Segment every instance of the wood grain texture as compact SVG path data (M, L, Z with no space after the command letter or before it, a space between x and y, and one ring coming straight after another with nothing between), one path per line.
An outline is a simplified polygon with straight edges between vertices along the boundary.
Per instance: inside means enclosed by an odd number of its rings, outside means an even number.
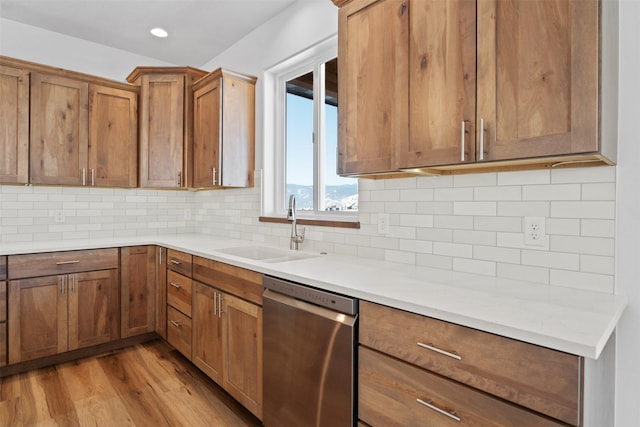
M538 415L455 382L361 346L359 352L359 365L358 369L359 387L358 416L372 426L406 426L435 427L457 426L484 427L514 426L523 427L559 427L563 424ZM459 422L418 402L417 398L457 417L461 420Z
M409 2L409 21L410 33L408 42L409 60L408 87L409 95L409 138L397 140L397 168L417 167L432 165L452 164L475 161L475 134L476 18L476 2L469 0L443 1L437 0L418 0ZM461 125L465 122L464 157L461 151L462 142Z
M29 97L30 75L28 71L23 69L5 66L0 66L0 183L8 183L15 184L28 182L29 152Z
M173 271L168 271L167 276L167 304L184 313L186 316L191 317L192 313L192 299L193 283L192 279L186 277Z
M120 283L121 301L121 338L155 331L156 312L156 250L156 246L138 246L136 247L125 247L120 249L120 269L121 279Z
M222 137L221 130L222 111L221 98L221 79L217 78L194 90L194 141L193 186L200 188L210 188L221 185L221 141Z
M138 95L136 90L125 90L91 84L89 88L89 172L88 185L107 187L136 187L137 182L138 108L137 103Z
M508 1L478 1L478 90L477 121L485 118L485 160L498 160L595 152L599 150L598 124L599 120L599 2L595 0L582 1L549 0L532 2Z
M261 306L263 289L262 282L262 274L254 271L237 267L216 261L200 257L195 256L194 259L193 275L194 279L211 286L232 294Z
M219 426L261 426L260 422L174 350L160 340L122 350L9 377L0 381L0 425L12 426L25 425L104 426L157 426L161 425L186 426L212 425Z
M5 256L0 256L0 280L6 280L7 276L7 257Z
M9 275L9 279L15 279L29 277L66 274L87 271L118 268L119 263L118 258L118 248L108 248L106 249L97 249L20 255L13 255L8 257Z
M7 344L7 322L0 322L0 366L4 366L8 363Z
M360 309L360 343L441 375L447 377L573 425L579 425L581 417L581 405L583 365L580 357L414 314L361 300ZM458 360L418 346L418 341L460 356Z
M215 382L222 386L224 382L223 377L223 349L224 345L223 336L223 317L218 315L218 303L217 299L220 293L219 291L211 287L198 282L194 282L193 312L193 336L192 340L193 346L193 363Z
M168 269L179 273L187 277L192 277L192 270L193 256L190 254L175 250L171 249L167 249L167 267Z
M7 283L4 281L0 281L0 322L3 322L7 320Z
M30 183L38 184L83 185L83 170L87 171L88 129L88 83L59 76L31 73L30 124Z
M342 175L383 172L393 170L395 163L395 143L407 138L408 91L406 81L407 75L408 17L407 0L354 0L339 10L338 64L339 104L338 173Z
M164 339L166 339L166 333L167 321L166 317L167 297L167 249L162 247L156 247L157 259L157 264L155 280L156 288L155 331Z
M167 342L172 345L186 357L190 360L192 359L192 319L171 306L167 306Z

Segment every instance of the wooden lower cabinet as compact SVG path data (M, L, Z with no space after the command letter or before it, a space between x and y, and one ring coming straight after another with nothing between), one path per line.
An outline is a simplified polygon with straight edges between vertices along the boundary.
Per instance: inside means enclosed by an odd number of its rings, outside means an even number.
M167 341L186 357L190 360L192 359L192 319L183 313L171 306L167 306Z
M156 247L157 262L155 272L156 296L155 326L155 330L163 339L167 340L167 249L162 247Z
M239 402L259 418L262 418L262 307L198 282L194 282L193 331L193 363L220 385Z
M6 281L0 281L0 366L5 366L7 363L7 337L6 306L7 308L6 299L7 295L6 288ZM3 266L4 257L0 257L3 261L0 261ZM4 278L4 274L3 271L0 277Z
M138 246L122 248L120 253L121 263L121 338L138 335L154 331L156 327L156 267L155 258L157 249L153 246Z
M358 415L361 419L372 426L427 426L440 427L465 425L472 426L558 427L565 425L549 419L476 390L365 347L360 345L358 374L359 386Z
M116 269L111 269L65 275L13 280L9 281L9 318L8 322L9 340L9 363L17 363L112 341L119 337L118 298L118 278Z

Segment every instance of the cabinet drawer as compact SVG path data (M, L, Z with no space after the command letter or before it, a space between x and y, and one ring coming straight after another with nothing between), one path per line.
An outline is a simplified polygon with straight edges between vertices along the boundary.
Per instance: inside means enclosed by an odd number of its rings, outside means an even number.
M192 349L191 345L192 341L192 319L170 306L167 306L167 341L191 361L192 355Z
M6 260L6 256L0 256L0 281L5 280L6 280L6 271L7 273L6 265L7 261Z
M176 250L168 249L167 252L167 268L182 274L188 277L192 277L192 255L182 252Z
M167 271L167 303L180 311L191 318L192 292L192 279L186 277L173 271Z
M87 271L100 270L118 268L118 248L109 248L107 249L102 249L45 253L9 256L8 261L9 279L15 279L73 273Z
M6 321L7 309L7 286L6 282L2 281L0 281L0 322L2 322Z
M7 322L0 322L0 366L5 366L7 363Z
M507 426L530 427L558 427L564 425L473 389L406 363L361 346L359 353L359 368L358 372L359 384L358 413L361 419L372 426L431 426L435 427L458 426Z
M263 289L261 273L212 260L195 256L194 258L193 275L194 279L232 294L261 306Z
M580 403L583 366L581 358L572 355L434 319L367 302L360 301L360 343L408 362L573 425L578 425L580 420Z

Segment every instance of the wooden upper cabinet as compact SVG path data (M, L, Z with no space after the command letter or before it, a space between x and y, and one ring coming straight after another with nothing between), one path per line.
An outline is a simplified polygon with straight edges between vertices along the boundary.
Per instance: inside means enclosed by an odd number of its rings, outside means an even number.
M28 182L29 134L29 72L22 69L0 65L0 183L18 183L23 184Z
M90 112L89 123L89 168L88 185L106 187L136 187L137 181L137 139L138 132L137 111L137 92L133 91L92 84L89 88L89 108Z
M205 188L224 187L252 187L255 160L255 78L220 69L219 68L194 84L194 139L193 162L193 187Z
M338 67L339 85L338 174L346 175L393 171L395 162L395 144L400 140L406 139L408 130L407 115L407 93L406 82L407 74L408 0L354 0L341 8L339 12Z
M599 1L559 0L529 1L502 0L500 1L478 1L478 102L477 121L484 120L485 128L484 142L485 160L499 160L596 152L599 150L598 126L599 120Z
M83 185L86 184L88 139L88 83L63 77L38 73L31 73L31 126L30 149L30 183L37 184Z
M165 188L187 187L191 185L191 173L193 137L192 88L193 82L206 74L206 72L190 68L168 68L138 67L126 78L129 82L140 86L139 120L140 130L139 186Z
M409 26L408 51L408 85L401 90L408 91L409 103L409 137L397 140L397 163L403 167L415 167L461 163L475 160L475 135L474 128L475 118L476 32L476 2L469 0L420 0L408 2Z

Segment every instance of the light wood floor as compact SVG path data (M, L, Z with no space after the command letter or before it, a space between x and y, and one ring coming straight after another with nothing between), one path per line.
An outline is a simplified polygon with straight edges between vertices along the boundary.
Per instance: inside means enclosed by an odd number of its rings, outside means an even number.
M260 422L178 353L162 341L155 341L130 348L99 356L0 379L0 427L38 426L197 426L261 426Z

